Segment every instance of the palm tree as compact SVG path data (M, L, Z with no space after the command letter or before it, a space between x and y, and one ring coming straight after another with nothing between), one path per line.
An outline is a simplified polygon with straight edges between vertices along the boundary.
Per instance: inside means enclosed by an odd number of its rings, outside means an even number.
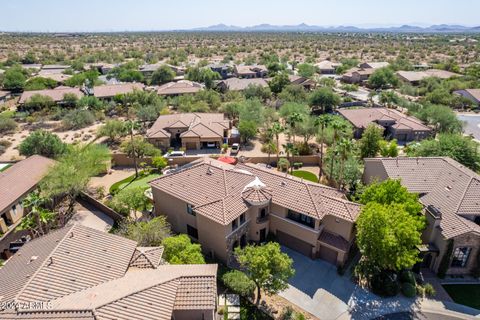
M337 147L337 151L339 155L340 164L339 179L338 187L340 190L343 186L344 180L343 173L344 175L345 164L354 147L354 143L350 139L342 138L340 142L338 143Z
M287 143L283 145L283 149L284 148L287 155L287 159L289 160L291 164L290 168L292 173L293 171L294 156L298 154L298 150L293 143ZM292 155L292 159L290 159L290 155Z
M331 126L333 130L333 134L332 149L335 150L337 141L340 137L342 132L346 129L346 124L342 121L336 120L336 119L331 122ZM335 159L336 158L332 156L330 166L330 180L334 181L333 180L333 168Z
M55 217L54 213L45 209L41 207L45 203L47 199L41 197L38 192L31 192L22 202L23 208L30 208L31 215L23 218L26 220L21 222L21 228L25 230L31 230L32 234L37 233L40 237L49 231L44 229L44 225L48 230L48 223Z
M129 120L125 123L127 130L128 131L130 135L133 152L132 152L135 170L135 178L138 178L138 170L137 157L135 149L134 138L134 130L137 130L140 126L138 122L137 121Z
M323 173L323 168L322 170L323 164L323 153L325 141L324 140L324 134L325 128L329 125L332 120L331 116L326 114L320 116L315 119L315 125L316 127L320 126L320 140L321 144L320 151L320 155L319 176L319 182L321 178Z
M272 141L271 140L267 142L262 146L262 151L267 153L268 155L268 164L270 164L271 156L272 153L276 153L277 152L277 148L276 144Z
M302 121L303 119L303 115L299 113L295 112L294 112L288 117L287 122L289 125L290 129L290 133L293 138L293 143L295 143L295 134L296 124Z
M270 129L268 129L270 133L274 136L275 136L276 142L276 149L277 163L279 160L279 134L283 132L284 131L284 127L278 122L275 122Z

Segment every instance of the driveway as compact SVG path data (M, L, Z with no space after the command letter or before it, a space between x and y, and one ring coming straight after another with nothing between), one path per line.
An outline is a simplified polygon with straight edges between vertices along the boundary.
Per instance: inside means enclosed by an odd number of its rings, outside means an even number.
M371 319L386 314L411 311L415 304L415 300L406 298L402 296L390 298L381 298L366 290L358 286L351 281L349 275L338 276L336 266L319 259L313 260L295 251L282 246L282 251L288 254L293 260L293 266L296 271L295 275L289 280L289 288L279 294L284 298L322 320L337 319Z

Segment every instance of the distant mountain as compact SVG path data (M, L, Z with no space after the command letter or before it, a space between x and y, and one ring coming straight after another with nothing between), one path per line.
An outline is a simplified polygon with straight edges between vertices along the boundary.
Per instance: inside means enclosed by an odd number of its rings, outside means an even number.
M443 24L424 27L408 25L403 25L399 27L385 27L363 28L352 26L318 26L302 23L297 25L280 25L262 24L244 27L222 24L192 29L189 31L197 31L240 32L380 32L403 33L476 33L480 32L480 26L474 27L468 27L460 25L449 25Z

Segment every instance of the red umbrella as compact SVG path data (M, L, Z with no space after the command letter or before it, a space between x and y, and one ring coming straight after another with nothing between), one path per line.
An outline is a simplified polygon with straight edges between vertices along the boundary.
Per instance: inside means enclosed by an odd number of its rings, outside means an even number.
M236 158L230 157L219 157L218 160L225 163L234 165L235 163L236 165L237 160Z

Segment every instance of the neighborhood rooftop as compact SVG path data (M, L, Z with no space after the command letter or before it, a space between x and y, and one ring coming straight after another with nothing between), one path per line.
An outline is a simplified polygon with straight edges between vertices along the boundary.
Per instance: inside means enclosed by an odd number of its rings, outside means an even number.
M40 181L54 163L54 161L45 157L37 155L34 155L13 165L5 171L0 173L0 212L2 212L18 200L22 196L34 188Z
M433 206L442 213L441 227L443 235L448 239L469 232L475 232L480 234L480 226L465 217L480 213L480 176L474 172L448 157L410 158L399 158L379 158L365 159L366 163L378 164L383 176L393 179L401 179L402 183L411 192L420 194L420 202L425 206Z
M63 319L74 318L72 313L87 319L109 319L113 316L117 319L171 319L174 310L206 310L215 308L217 265L160 265L163 248L136 248L136 242L125 238L75 224L53 231L46 235L28 242L0 270L0 282L2 286L0 302L14 302L21 303L49 301L51 307L40 310L31 309L5 310L0 309L0 319Z
M360 211L360 205L347 201L344 194L335 189L278 173L254 165L242 164L235 166L227 165L212 159L204 159L204 160L176 173L160 177L150 183L153 187L175 196L193 205L195 212L223 225L227 225L237 218L248 209L248 203L251 199L251 193L244 193L246 187L258 178L267 188L263 196L271 197L271 202L321 220L325 215L330 215L350 221L355 221ZM256 199L260 195L254 195Z

